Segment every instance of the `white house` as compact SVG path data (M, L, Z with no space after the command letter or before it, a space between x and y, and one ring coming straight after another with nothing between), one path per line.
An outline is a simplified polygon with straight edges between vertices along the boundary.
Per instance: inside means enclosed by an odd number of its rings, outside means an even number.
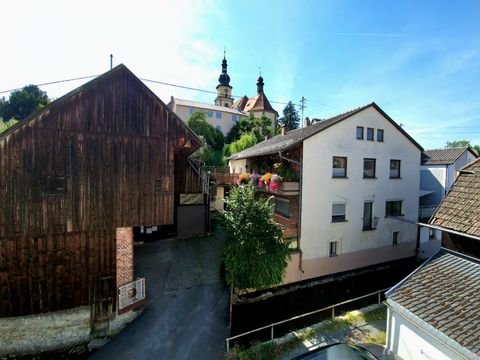
M450 189L456 177L457 172L463 167L477 158L475 153L470 147L461 147L459 148L427 150L422 153L420 184L421 193L420 202L419 217L420 221L427 222ZM428 258L440 248L441 231L422 227L420 231L420 246L422 250L421 256Z
M413 273L386 293L386 302L388 311L387 320L387 342L386 347L404 360L428 360L467 359L471 360L480 359L480 314L478 310L478 304L480 289L480 263L478 259L442 248L439 252L420 267Z
M235 123L239 121L242 118L248 117L248 114L229 107L222 106L180 99L171 97L171 101L167 104L169 108L184 121L187 121L191 114L196 111L205 113L207 122L216 128L221 130L224 135L227 135Z
M404 258L415 256L417 244L417 227L399 219L413 221L418 219L421 147L375 103L367 105L323 121L317 121L313 125L276 136L230 157L230 168L233 173L247 172L251 173L273 171L275 166L290 178L297 173L298 189L281 187L268 192L275 196L276 208L275 220L285 228L284 236L292 238L292 243L298 250L292 257L284 283L293 282Z

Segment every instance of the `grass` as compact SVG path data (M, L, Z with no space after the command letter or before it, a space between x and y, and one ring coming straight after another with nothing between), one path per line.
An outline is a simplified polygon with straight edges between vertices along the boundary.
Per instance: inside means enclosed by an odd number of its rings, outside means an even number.
M386 306L383 306L367 312L352 311L332 320L327 320L320 323L313 327L306 328L294 333L293 337L286 341L281 343L272 342L256 343L248 348L242 348L238 346L233 347L230 352L226 355L226 360L277 359L286 353L292 350L303 342L313 340L319 335L324 335L330 333L334 333L343 330L347 331L367 324L385 320L387 316ZM372 343L384 345L386 341L386 333L383 331L376 331L376 332L368 334L364 340L368 343Z

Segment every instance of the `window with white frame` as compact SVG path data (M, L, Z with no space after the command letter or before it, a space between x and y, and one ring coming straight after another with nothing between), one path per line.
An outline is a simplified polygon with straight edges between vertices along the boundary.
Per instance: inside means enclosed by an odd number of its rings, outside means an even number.
M334 222L342 222L346 221L346 204L344 203L335 203L333 204L332 205L332 217L331 221Z
M386 217L393 216L401 216L402 214L402 201L400 200L394 200L390 201L386 201Z
M400 241L400 231L393 231L392 234L392 245L394 246L399 245Z
M329 242L329 255L330 257L334 257L338 255L338 241L331 241L333 242Z
M400 170L401 160L392 160L394 159L390 160L390 178L400 178Z
M347 157L340 157L334 156L333 158L332 173L332 177L337 178L345 178L347 175Z

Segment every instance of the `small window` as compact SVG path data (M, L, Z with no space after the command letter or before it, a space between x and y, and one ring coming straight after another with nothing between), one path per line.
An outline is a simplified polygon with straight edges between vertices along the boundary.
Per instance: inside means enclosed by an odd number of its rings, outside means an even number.
M54 177L48 177L45 191L41 194L44 196L48 196L61 195L64 193L65 185L65 177L63 176L56 176Z
M224 107L228 107L230 105L228 103L224 103Z
M372 128L367 128L367 140L369 141L373 141L374 139L374 129Z
M342 222L346 221L346 215L345 217L346 209L346 204L332 204L332 222Z
M390 178L400 178L400 169L401 161L399 160L390 160Z
M383 142L384 140L384 130L382 129L377 129L377 141L379 142Z
M236 123L237 121L238 123L239 117L237 114L232 114L232 121Z
M338 246L338 241L333 241L329 243L329 255L330 257L334 257L337 256Z
M333 160L332 173L332 177L337 178L345 178L347 175L347 157L335 157L334 155Z
M191 115L194 111L194 109L193 108L189 108L189 114Z
M386 201L386 216L401 216L402 214L402 202L401 200L397 200L395 201Z
M375 223L376 217L374 220L373 213L373 202L371 201L366 201L364 202L363 221L363 230L374 230L376 225Z
M275 197L275 212L285 217L289 218L289 200L283 198L279 198Z
M217 119L221 119L222 117L222 113L220 112L216 112L216 117Z
M392 234L392 242L393 246L395 246L399 245L400 241L400 231L393 231Z
M213 116L213 111L208 111L208 117L212 118Z
M375 178L376 163L376 159L368 158L364 158L364 168L363 177L366 178Z
M364 138L364 128L360 126L357 126L356 129L356 139L363 140Z

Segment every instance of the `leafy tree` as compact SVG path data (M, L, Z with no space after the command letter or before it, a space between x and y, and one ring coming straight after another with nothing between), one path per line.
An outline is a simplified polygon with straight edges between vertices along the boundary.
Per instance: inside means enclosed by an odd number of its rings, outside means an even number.
M6 122L0 122L0 133L4 132L6 130L10 127L16 124L18 121L14 119L12 119Z
M477 155L480 155L480 145L471 145L471 142L467 140L456 140L454 141L447 141L446 146L446 148L452 148L467 147L467 146L472 148L476 151Z
M212 147L215 150L222 150L224 143L224 137L222 132L218 129L213 126L206 121L206 116L204 112L196 111L191 114L191 115L187 121L187 125L198 135L202 136L208 145Z
M281 284L290 255L288 245L282 241L282 233L280 229L272 220L273 211L271 206L270 199L255 199L255 187L247 185L241 185L232 188L229 195L225 200L227 208L224 214L224 223L227 234L227 239L223 253L223 259L225 263L227 282L238 289L252 288L257 289Z
M250 147L251 147L257 143L257 137L252 133L243 133L245 134L241 135L240 139L230 144L226 144L224 147L224 156L227 157Z
M230 144L240 139L243 134L249 133L253 133L257 139L257 142L263 141L266 137L270 137L273 133L272 124L271 120L264 116L260 118L255 118L252 113L248 118L243 118L238 121L232 128L226 137L225 142Z
M49 99L46 93L38 88L36 85L27 85L20 90L12 91L8 100L2 99L0 102L0 116L5 121L12 119L22 120L35 111L43 107L49 103Z
M283 117L279 119L278 120L278 121L281 126L285 126L289 130L297 129L299 127L300 121L300 117L294 105L290 100L285 107L283 111Z

